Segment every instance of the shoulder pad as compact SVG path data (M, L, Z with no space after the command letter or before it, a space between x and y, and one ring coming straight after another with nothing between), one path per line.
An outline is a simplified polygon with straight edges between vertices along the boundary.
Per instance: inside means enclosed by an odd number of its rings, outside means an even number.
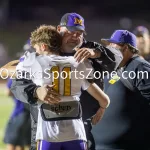
M24 58L23 65L27 67L30 66L35 62L36 58L36 53L35 52L29 53L31 52L27 52L24 54Z

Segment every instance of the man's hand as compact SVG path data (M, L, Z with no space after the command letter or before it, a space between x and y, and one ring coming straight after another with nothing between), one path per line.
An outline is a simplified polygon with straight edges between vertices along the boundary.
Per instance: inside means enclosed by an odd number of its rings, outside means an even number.
M100 107L97 112L92 119L92 124L95 125L101 120L105 112L105 109L104 108Z
M56 92L53 90L53 87L56 85L45 85L47 86L42 86L36 89L35 93L37 98L43 102L49 104L55 104L60 102L60 98L59 97L60 95Z
M77 62L82 62L89 58L96 58L100 57L100 52L89 48L80 48L82 49L78 49L74 56L74 58L75 58Z
M12 60L14 61L10 61L10 62L6 64L2 67L0 68L5 68L6 67L7 68L9 66L17 66L17 65L19 62L19 60Z
M10 77L16 77L16 72L15 74L16 68L16 66L19 62L19 60L15 60L13 61L12 61L6 64L2 67L0 69L1 77L5 78Z

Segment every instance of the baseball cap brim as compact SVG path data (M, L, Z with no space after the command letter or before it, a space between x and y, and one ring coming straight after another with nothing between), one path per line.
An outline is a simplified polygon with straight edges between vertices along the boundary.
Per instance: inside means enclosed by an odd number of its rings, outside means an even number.
M86 33L85 29L81 26L66 26L66 28L70 31L78 31L79 30L84 32L85 35Z
M109 39L101 39L101 41L105 46L106 44L106 46L110 44L110 43L121 44L120 42L115 40ZM135 47L134 47L131 45L130 44L131 47L138 51L140 51Z
M101 42L106 45L109 45L111 43L119 44L120 42L110 39L101 39Z

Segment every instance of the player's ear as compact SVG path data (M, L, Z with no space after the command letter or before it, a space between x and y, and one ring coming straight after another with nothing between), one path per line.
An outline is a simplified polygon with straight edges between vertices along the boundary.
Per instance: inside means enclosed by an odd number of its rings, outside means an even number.
M60 30L61 26L59 24L57 27L57 31L60 32Z
M128 49L128 45L126 44L124 44L122 50L122 52L126 52Z
M121 52L124 53L128 50L128 46L125 44L124 44L121 49Z
M44 51L47 49L47 45L46 45L42 43L41 46L41 50Z
M59 24L57 27L57 30L62 37L64 34L64 29L65 27L60 26Z

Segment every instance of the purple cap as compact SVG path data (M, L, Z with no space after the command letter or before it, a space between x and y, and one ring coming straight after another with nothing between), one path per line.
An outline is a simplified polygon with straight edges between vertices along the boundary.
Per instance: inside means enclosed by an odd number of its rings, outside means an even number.
M102 42L106 44L112 43L119 44L128 44L135 49L138 50L137 48L136 37L134 34L126 30L116 30L112 35L110 39L101 39Z
M76 13L66 13L66 15L65 13L61 19L60 24L60 26L63 26L68 27L66 28L70 31L77 31L78 30L85 31L84 20L84 18L83 17Z
M133 31L133 33L137 36L143 36L145 34L149 34L149 30L145 27L143 26L137 26Z

